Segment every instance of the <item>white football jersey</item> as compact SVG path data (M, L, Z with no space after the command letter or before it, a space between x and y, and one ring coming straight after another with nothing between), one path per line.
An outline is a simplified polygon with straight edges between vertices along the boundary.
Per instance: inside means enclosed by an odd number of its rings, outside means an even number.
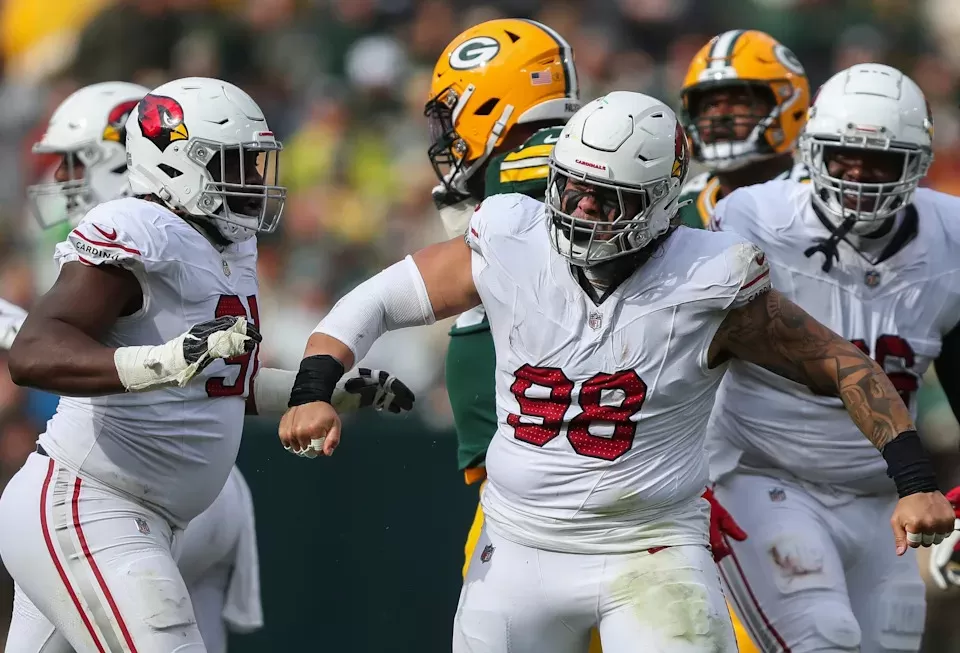
M154 508L180 527L207 508L220 493L234 463L241 439L247 394L258 363L255 353L227 361L214 361L185 387L87 398L61 397L57 411L39 442L58 462ZM254 323L259 323L256 239L231 245L221 253L193 227L160 205L131 197L104 203L91 210L56 249L55 258L60 266L77 261L89 265L119 265L133 272L144 291L141 310L118 320L102 341L108 347L158 345L175 338L199 323L226 315L244 316Z
M824 254L805 255L805 250L830 234L812 208L813 185L787 181L774 181L737 190L718 204L715 221L723 231L735 232L757 244L767 255L774 287L830 329L855 343L879 363L915 414L915 395L925 371L941 350L941 338L960 321L960 199L926 189L918 189L913 201L918 217L918 235L888 259L873 266L846 241L838 245L839 259L828 272L822 272ZM807 388L751 364L733 360L721 386L710 425L711 475L715 479L736 468L779 474L856 493L895 492L881 455L855 426L839 398L815 396Z
M473 216L465 239L473 250L473 277L491 323L497 358L496 389L498 429L485 458L488 478L481 502L489 525L508 539L539 548L576 553L632 552L658 546L708 543L708 505L700 498L708 478L704 430L724 368L708 369L707 354L714 335L731 307L739 306L769 287L769 271L760 250L736 236L680 227L653 257L597 307L578 284L568 262L551 247L543 203L514 193L487 198Z

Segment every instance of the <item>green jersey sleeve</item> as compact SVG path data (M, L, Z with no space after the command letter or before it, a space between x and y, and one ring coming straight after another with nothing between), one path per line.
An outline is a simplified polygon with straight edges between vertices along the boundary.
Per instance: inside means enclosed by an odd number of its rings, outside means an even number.
M706 228L710 217L703 214L704 204L701 196L707 188L711 179L709 173L703 173L692 178L683 188L680 195L680 204L687 203L679 209L679 216L683 225L693 228Z
M521 193L540 200L544 199L549 172L549 156L563 128L558 126L539 130L518 147L514 149L491 158L486 169L485 184L485 192L487 196L508 193Z

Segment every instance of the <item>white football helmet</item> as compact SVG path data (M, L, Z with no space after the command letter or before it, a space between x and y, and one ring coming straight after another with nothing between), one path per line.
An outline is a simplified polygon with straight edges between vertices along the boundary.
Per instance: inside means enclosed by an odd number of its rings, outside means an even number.
M259 232L270 233L278 226L287 191L279 183L278 159L282 146L267 125L263 112L249 95L230 83L214 79L193 77L168 82L149 92L128 119L126 147L131 189L134 195L154 195L173 210L192 218L208 221L222 237L231 242L244 241Z
M551 238L557 251L576 266L589 267L641 250L667 231L678 208L679 195L687 175L689 156L686 134L672 109L655 98L637 92L615 91L592 101L579 110L565 126L550 156L550 173L545 201ZM614 192L620 210L610 222L575 217L563 210L563 193L569 179ZM631 199L640 201L637 210L627 210Z
M68 179L36 184L28 187L27 191L32 210L42 227L47 228L66 221L76 224L94 205L124 196L129 192L125 151L125 125L128 115L149 90L145 87L125 82L106 82L83 87L67 97L56 109L41 140L33 146L33 153L61 155L64 159L63 164Z
M800 149L803 161L809 169L814 190L813 202L829 219L839 225L848 217L855 217L851 231L861 234L876 230L881 221L893 216L910 202L919 182L926 174L933 160L932 144L933 124L928 104L916 83L897 69L881 64L870 63L855 65L831 77L819 90L809 111L808 120L800 136ZM824 150L830 148L876 150L903 154L903 163L899 178L891 183L861 183L830 176Z

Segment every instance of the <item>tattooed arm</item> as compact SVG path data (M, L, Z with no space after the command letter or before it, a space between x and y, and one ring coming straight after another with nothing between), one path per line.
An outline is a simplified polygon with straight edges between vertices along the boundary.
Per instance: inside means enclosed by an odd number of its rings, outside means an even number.
M881 450L901 433L915 429L909 411L883 370L857 347L821 324L774 289L729 312L714 338L709 351L710 367L715 366L733 357L756 364L779 375L807 386L816 394L840 397L853 421L877 449Z
M769 290L729 312L714 338L708 353L711 368L733 357L759 365L779 375L805 385L817 394L840 397L855 424L880 451L887 463L887 473L895 483L900 499L890 520L894 535L897 555L902 555L908 547L928 546L938 543L953 530L954 515L952 507L938 490L934 470L917 434L906 406L881 368L858 348L825 327L775 290Z

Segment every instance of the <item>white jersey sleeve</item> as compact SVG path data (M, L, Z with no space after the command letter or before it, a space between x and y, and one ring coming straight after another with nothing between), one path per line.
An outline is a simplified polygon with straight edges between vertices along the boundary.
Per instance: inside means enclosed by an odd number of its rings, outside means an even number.
M144 212L135 210L135 205L122 201L112 201L97 206L87 213L81 221L55 249L54 259L60 269L68 262L76 261L89 266L115 265L131 271L139 282L143 296L143 306L138 314L143 312L152 295L151 288L155 285L149 281L152 274L164 272L177 265L168 253L168 234L161 226L147 217Z
M729 308L739 308L771 288L769 264L764 253L758 246L748 242L740 242L727 250L727 256L730 263L732 272L739 280L738 290Z
M715 206L711 225L714 231L734 232L753 242L757 241L755 229L759 214L755 198L750 192L744 189L737 189L729 195L720 200Z
M107 202L92 209L69 234L66 240L56 246L55 260L60 267L71 261L78 261L87 265L118 265L134 272L145 271L160 259L166 245L167 236L163 230L141 214L135 214L126 210L129 204L118 202Z

